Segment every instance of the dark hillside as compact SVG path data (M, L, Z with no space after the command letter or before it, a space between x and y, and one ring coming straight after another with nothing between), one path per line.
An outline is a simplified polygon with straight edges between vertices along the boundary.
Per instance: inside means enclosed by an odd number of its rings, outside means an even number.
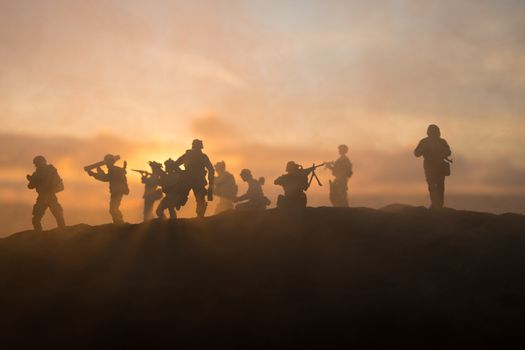
M226 345L233 347L291 348L317 344L326 348L333 344L383 346L387 347L426 344L426 348L439 344L491 345L525 340L525 216L512 214L497 215L449 210L430 212L425 209L395 205L381 211L362 208L312 208L289 216L273 209L261 213L233 212L207 218L152 223L148 225L98 226L78 225L63 231L21 232L0 240L0 329L3 343L21 346L33 343L69 348L91 348L102 344L112 348L129 348L131 344L146 347L189 344L220 348Z

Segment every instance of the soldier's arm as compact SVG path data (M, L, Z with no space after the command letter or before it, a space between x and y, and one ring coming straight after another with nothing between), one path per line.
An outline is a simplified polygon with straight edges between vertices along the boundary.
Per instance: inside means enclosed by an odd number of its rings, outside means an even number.
M421 140L418 144L415 150L414 151L414 155L417 157L421 157L423 155L424 151L424 140Z
M275 185L281 186L283 183L283 176L279 176L274 182Z
M184 162L186 157L186 153L185 153L177 159L174 164L177 167L179 167L184 164Z
M96 179L103 182L107 182L109 181L109 177L101 168L97 168L97 171L95 172L90 172L89 175L94 177Z
M28 185L26 186L30 189L32 189L36 188L36 173L31 174L33 175L28 175L27 178L29 181Z
M205 166L208 172L208 181L210 185L213 185L215 174L215 170L209 159L209 158L206 154L205 157Z
M443 139L444 151L444 157L446 158L450 156L451 155L451 151L450 147L447 142L447 141Z

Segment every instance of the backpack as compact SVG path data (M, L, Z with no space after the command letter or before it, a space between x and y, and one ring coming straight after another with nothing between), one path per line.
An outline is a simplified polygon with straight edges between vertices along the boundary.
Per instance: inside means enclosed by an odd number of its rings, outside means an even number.
M64 190L64 186L63 181L59 175L57 170L52 165L52 175L51 188L53 193L57 193L62 191Z

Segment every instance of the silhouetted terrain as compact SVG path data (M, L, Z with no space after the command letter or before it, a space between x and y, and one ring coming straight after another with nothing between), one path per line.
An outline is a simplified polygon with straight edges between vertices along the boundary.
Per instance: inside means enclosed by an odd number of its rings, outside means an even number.
M345 349L357 345L393 347L422 344L427 348L447 343L457 347L463 344L469 348L523 340L525 336L525 217L517 214L496 215L447 209L441 212L399 205L392 205L381 211L363 208L313 208L288 216L276 209L259 213L229 212L208 218L161 222L155 221L149 225L98 226L78 225L64 231L22 232L0 240L0 326L3 344L25 345L29 343L74 348L91 348L100 344L114 348L127 348L131 345L153 346L207 345L211 348L237 347L292 348L306 345L332 348L341 343Z

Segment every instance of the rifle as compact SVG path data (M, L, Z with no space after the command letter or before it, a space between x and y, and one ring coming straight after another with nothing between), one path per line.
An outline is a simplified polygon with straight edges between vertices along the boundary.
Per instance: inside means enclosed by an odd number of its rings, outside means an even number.
M311 175L308 182L307 189L309 188L314 178L315 178L319 186L322 186L322 184L319 179L316 173L315 174L315 169L325 165L326 163L324 162L318 165L315 164L315 163L310 167L302 170L308 175L308 174L312 174Z
M144 176L149 176L153 175L149 172L144 170L132 169L131 170L133 171L141 174L141 176L146 177Z
M88 165L84 167L84 170L87 171L100 167L106 165L106 163L105 161L102 161ZM119 155L115 155L114 157L115 161L121 160Z

